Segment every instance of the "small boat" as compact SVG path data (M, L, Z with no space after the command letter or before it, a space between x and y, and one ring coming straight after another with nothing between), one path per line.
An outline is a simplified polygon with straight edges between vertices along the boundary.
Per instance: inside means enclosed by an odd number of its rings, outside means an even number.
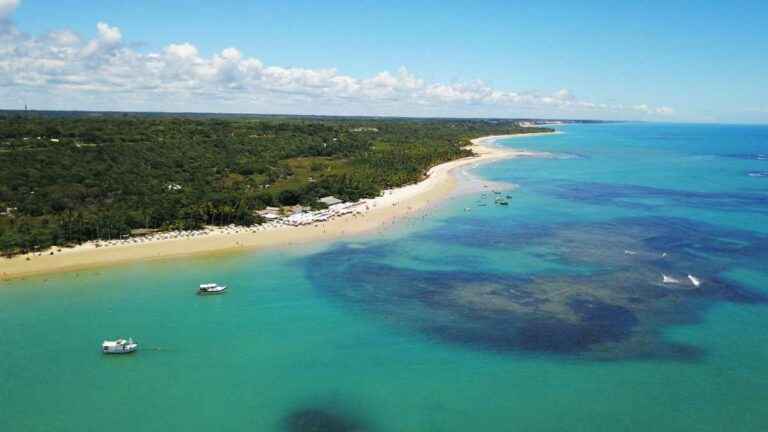
M624 250L624 254L627 255L636 255L636 252L631 250Z
M677 279L673 277L668 276L664 274L662 274L662 283L669 284L674 284L679 283L681 282Z
M692 275L691 276L689 273L688 278L695 287L699 287L701 284L701 280Z
M213 294L219 294L224 292L227 288L226 286L215 284L217 283L208 283L199 285L198 294L202 295Z
M136 351L139 345L130 338L128 339L106 340L102 342L102 352L105 354L126 354L131 353Z
M498 196L495 200L495 203L499 205L508 205L509 203L506 199L499 197Z

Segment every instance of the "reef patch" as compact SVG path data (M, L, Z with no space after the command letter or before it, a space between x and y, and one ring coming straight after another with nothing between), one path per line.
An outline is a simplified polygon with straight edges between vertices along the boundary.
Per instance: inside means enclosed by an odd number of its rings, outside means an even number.
M747 231L727 229L680 218L638 217L599 222L546 225L490 224L470 218L458 217L420 236L420 241L446 242L477 249L479 253L469 255L464 267L454 255L450 269L427 269L388 264L404 252L392 242L375 242L364 248L351 248L343 244L306 259L307 276L320 291L349 306L358 308L398 325L414 329L436 340L499 352L543 353L609 360L632 358L669 358L692 361L704 354L698 347L668 341L662 334L671 325L698 323L709 306L718 301L764 304L766 296L719 276L737 263L762 262L768 257L768 236ZM512 250L582 270L574 273L558 272L526 273L509 269L478 270L483 248L492 254Z

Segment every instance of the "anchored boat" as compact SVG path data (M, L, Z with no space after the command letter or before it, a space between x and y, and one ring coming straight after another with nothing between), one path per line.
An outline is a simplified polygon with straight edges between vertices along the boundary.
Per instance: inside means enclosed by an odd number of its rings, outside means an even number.
M218 294L223 293L227 288L226 286L215 284L217 283L208 283L206 284L202 284L199 286L198 293L199 295Z
M137 350L138 344L131 338L128 339L106 340L102 342L102 352L105 354L124 354L131 353Z
M667 276L669 275L662 274L662 283L669 284L675 284L680 283L680 280L673 277Z

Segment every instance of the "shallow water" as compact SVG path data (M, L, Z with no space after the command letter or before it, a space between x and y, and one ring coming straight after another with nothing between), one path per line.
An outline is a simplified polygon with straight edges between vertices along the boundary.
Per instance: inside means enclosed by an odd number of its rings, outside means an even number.
M480 166L473 172L494 188L516 185L507 206L495 205L493 192L472 189L402 229L314 248L148 263L15 281L0 288L0 430L22 431L141 430L288 430L463 431L471 430L602 431L768 431L768 272L768 182L745 173L768 171L768 127L638 124L568 125L563 135L510 139L500 145L551 152L556 158L525 158ZM133 335L142 345L138 354L105 358L98 350L102 338ZM233 287L226 295L201 298L193 294L197 284L213 279ZM699 287L691 283L688 273L702 281ZM663 284L662 274L679 282Z

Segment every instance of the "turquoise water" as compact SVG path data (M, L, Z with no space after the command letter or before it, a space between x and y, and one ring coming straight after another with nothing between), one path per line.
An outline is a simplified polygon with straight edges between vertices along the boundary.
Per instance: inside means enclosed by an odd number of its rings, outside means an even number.
M414 431L520 430L525 431L768 431L768 270L768 177L750 175L768 170L768 127L638 124L568 125L561 136L514 138L500 144L551 152L552 158L510 160L475 169L480 178L516 185L508 207L493 205L493 192L456 197L406 229L306 249L288 248L269 252L145 263L16 281L0 285L0 431L79 431L106 428L119 431L216 430L226 431L339 430ZM104 357L99 351L101 339L131 335L142 344L136 355ZM193 294L197 284L212 279L234 287L226 295L202 298ZM680 279L680 284L661 284L661 273ZM703 280L697 289L686 280L689 273Z

